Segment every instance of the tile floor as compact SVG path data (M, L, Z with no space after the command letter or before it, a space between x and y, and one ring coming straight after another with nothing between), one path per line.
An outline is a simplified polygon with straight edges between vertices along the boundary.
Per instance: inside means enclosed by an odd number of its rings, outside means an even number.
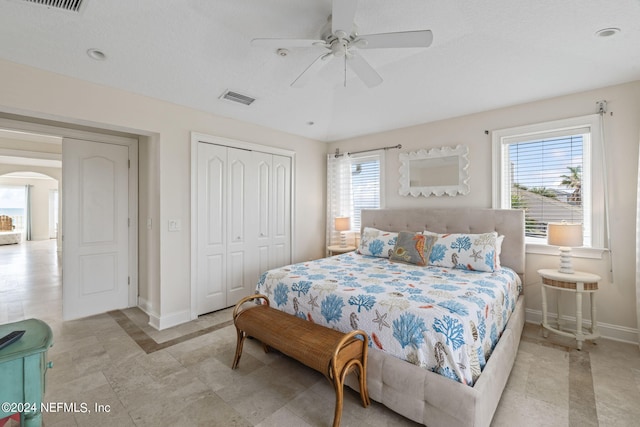
M332 388L323 376L277 353L265 354L257 343L248 340L238 371L229 369L235 346L235 331L230 322L230 309L200 317L197 321L163 331L157 331L147 325L148 317L137 308L113 312L69 322L61 321L61 293L59 260L53 240L0 247L0 324L35 317L44 320L52 327L55 342L48 355L55 367L47 372L46 402L86 403L92 413L50 412L43 414L46 427L84 426L331 426L335 398ZM539 326L527 323L514 368L493 420L495 426L640 426L640 353L638 346L602 339L596 344L587 342L580 353L571 340L552 335L547 339L542 338ZM361 407L358 394L349 389L345 394L342 426L418 426L375 402L367 409ZM96 411L96 403L103 411Z

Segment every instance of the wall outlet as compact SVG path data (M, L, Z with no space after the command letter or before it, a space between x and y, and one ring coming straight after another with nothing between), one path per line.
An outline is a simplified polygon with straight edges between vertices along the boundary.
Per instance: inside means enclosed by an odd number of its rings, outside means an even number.
M170 232L174 232L182 230L181 229L181 221L177 219L173 219L175 220L169 220L168 224L168 228Z
M147 220L147 229L151 230L152 228L152 220L153 219L149 218Z

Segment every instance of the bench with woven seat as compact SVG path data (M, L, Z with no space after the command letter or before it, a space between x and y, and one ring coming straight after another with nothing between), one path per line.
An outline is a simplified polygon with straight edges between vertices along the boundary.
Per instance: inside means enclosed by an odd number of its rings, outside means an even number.
M242 299L236 305L233 312L233 319L237 332L237 344L232 369L236 369L240 359L244 341L247 336L252 337L262 342L265 353L271 347L321 373L333 384L336 395L336 402L333 427L339 426L343 407L343 388L346 375L354 370L359 378L360 395L364 408L370 404L366 384L366 374L368 343L368 335L359 329L346 334L291 315L270 307L268 297L257 294ZM257 299L264 301L261 305L244 303Z

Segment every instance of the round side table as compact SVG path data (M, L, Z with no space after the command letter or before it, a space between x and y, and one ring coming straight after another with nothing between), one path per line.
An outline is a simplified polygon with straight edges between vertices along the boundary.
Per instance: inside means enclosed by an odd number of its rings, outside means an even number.
M578 351L582 349L582 343L586 340L593 340L600 337L597 325L596 312L596 300L595 295L598 288L598 283L601 279L599 275L577 271L572 274L562 273L555 269L542 269L537 271L542 279L542 285L541 289L542 293L543 335L546 339L549 331L564 336L576 338ZM557 317L556 328L549 325L547 318L547 289L575 293L576 297L576 329L575 333L563 330L561 325L560 298L560 293L559 291L556 299L557 309ZM584 334L582 326L582 295L587 292L590 296L591 310L591 323L590 334Z

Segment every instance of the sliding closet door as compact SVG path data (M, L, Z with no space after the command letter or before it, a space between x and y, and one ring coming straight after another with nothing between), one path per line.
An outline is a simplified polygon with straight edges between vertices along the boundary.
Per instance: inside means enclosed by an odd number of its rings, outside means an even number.
M226 230L227 210L227 148L215 145L198 143L197 184L198 209L197 216L198 229L197 240L197 270L196 274L197 298L197 313L202 314L227 307L226 295L227 235Z

